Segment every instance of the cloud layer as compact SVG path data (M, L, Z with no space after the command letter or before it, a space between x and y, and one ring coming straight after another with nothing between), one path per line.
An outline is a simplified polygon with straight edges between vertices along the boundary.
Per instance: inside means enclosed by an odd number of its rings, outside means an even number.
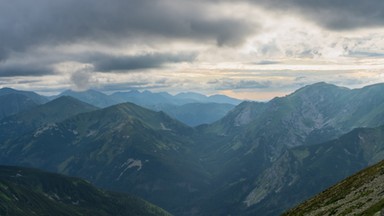
M293 12L311 19L321 25L334 30L344 30L354 28L365 28L375 26L384 26L384 2L380 0L363 0L365 1L357 0L303 0L244 0L256 5L260 5L270 9L270 8Z
M31 1L25 0L16 0L14 1L2 1L0 9L0 58L4 59L12 51L22 52L29 48L43 44L53 45L86 41L96 41L102 43L112 43L122 40L150 40L181 39L198 41L214 42L220 45L231 45L239 43L245 39L253 30L249 23L228 17L218 17L207 14L203 5L195 4L185 0L163 0L159 1L145 0L83 0L79 1L71 0L60 1L40 0Z
M192 62L197 56L193 53L179 53L175 54L167 53L151 53L132 56L118 56L103 54L94 54L89 56L89 62L93 64L96 71L105 72L116 71L114 72L125 71L123 72L134 70L155 68L159 68L166 64L173 63L188 62Z
M377 0L241 0L237 1L221 0L195 1L179 0L35 0L0 1L0 85L5 86L43 90L48 87L55 91L66 88L81 90L92 88L107 90L144 89L149 88L174 92L200 89L208 93L216 93L222 91L230 91L254 93L290 91L299 86L318 81L334 81L334 83L355 86L384 81L384 77L381 73L384 69L384 2Z

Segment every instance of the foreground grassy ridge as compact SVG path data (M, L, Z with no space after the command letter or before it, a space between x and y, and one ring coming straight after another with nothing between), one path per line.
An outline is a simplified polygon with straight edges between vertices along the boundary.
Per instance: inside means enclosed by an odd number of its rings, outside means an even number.
M97 216L118 215L141 215L156 216L154 215L168 216L169 214L161 209L151 204L139 199L125 195L103 191L94 187L86 181L76 178L72 178L56 174L47 173L32 169L0 166L0 215L20 216L43 215L67 216L93 215Z
M381 211L384 207L384 161L382 161L377 164L361 171L354 175L344 180L314 197L287 212L283 215L288 216L293 215L297 216L304 215L366 215L374 215Z

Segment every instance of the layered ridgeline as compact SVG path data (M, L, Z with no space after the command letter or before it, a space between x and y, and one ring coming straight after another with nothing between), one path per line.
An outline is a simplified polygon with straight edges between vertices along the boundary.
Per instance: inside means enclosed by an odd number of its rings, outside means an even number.
M51 124L39 127L16 136L7 137L0 147L0 163L38 167L48 170L82 177L98 185L109 189L132 193L150 201L178 215L276 215L364 167L384 158L381 139L382 129L377 126L384 125L384 85L378 85L352 90L324 83L319 83L302 88L285 97L274 99L266 103L248 102L241 103L220 120L212 124L191 128L173 119L164 113L152 111L130 103L121 104L102 109L66 117ZM362 127L378 127L371 129L353 129Z
M14 115L4 118L0 120L0 142L4 143L8 140L18 137L28 132L32 132L37 129L41 127L48 127L55 123L66 119L77 114L91 111L99 109L98 108L68 96L64 96L41 105L37 105L29 109L20 112Z
M337 139L324 143L315 145L295 147L287 150L268 168L261 174L253 184L254 189L248 194L244 202L249 208L245 211L249 214L264 212L276 215L288 208L304 199L308 198L334 184L344 178L366 167L384 159L384 126L374 128L364 128L356 129Z
M163 111L172 117L188 125L193 126L215 122L224 116L233 108L241 102L240 100L221 95L206 96L198 93L182 93L174 95L164 92L155 93L148 91L138 92L140 91L118 92L108 95L94 90L90 90L79 92L68 90L57 96L52 97L55 98L61 96L70 96L95 106L103 108L121 103L130 102L157 111Z
M250 102L245 102L239 105L225 117L216 123L198 128L210 143L202 146L202 153L206 169L216 174L218 181L213 185L217 186L209 197L204 197L202 203L210 203L202 208L207 212L222 214L230 213L234 214L251 212L266 215L275 215L306 197L316 193L368 164L366 161L347 164L348 168L345 172L341 169L333 171L343 173L330 181L321 181L323 175L327 175L328 164L319 164L317 175L310 175L312 181L318 182L319 186L310 191L307 187L303 187L303 191L309 190L307 194L303 192L300 196L291 199L280 187L290 187L292 181L289 176L294 172L295 166L289 167L291 159L284 159L287 155L287 151L296 147L320 144L338 137L358 127L374 127L384 124L384 97L382 93L384 89L384 85L380 84L352 90L324 83L318 83L300 89L286 97L276 98L266 103ZM280 186L259 185L261 181L267 185L271 178L275 182L279 179L265 174L272 170L286 173L288 177L276 183ZM379 159L383 159L384 155L373 153ZM333 161L332 156L327 161ZM304 168L298 166L299 170ZM274 209L278 210L268 212ZM292 163L296 163L295 159Z
M95 91L97 90L77 91L67 90L63 92L56 96L52 96L51 98L53 99L64 96L69 96L77 99L100 108L103 108L114 105L119 103L119 101L114 99L114 98L107 95L101 92Z
M80 179L67 177L61 175L48 173L37 170L17 167L0 166L0 215L25 216L55 215L66 216L76 216L87 215L104 216L117 215L124 216L156 216L161 215L166 216L171 215L158 207L137 198L131 197L126 195L103 191Z
M180 207L179 203L186 203L208 187L209 174L206 173L194 154L193 143L190 137L194 133L193 129L169 117L162 112L155 112L130 103L125 103L103 109L85 113L70 117L63 121L42 127L18 137L1 145L0 162L4 164L31 166L74 176L80 176L102 187L117 191L130 192L171 210Z
M203 132L213 133L223 136L228 136L237 138L233 142L239 143L238 148L246 148L247 139L252 141L253 144L258 144L265 143L264 139L273 144L274 151L271 151L271 156L280 155L280 150L286 147L292 147L320 143L337 137L357 127L372 127L379 126L384 123L384 96L381 95L384 90L384 85L380 84L359 89L352 90L324 83L317 83L300 89L286 97L276 98L267 103L251 102L244 102L238 106L230 113L218 122L203 128Z
M384 211L384 198L383 194L384 188L384 161L381 162L361 171L354 175L342 181L316 196L304 202L298 206L286 212L283 216L325 215L364 215L368 216L375 215L382 215Z
M152 108L156 108L157 106L168 105L181 105L193 103L207 103L228 104L237 105L242 101L240 100L223 95L218 95L206 96L198 93L188 92L184 93L180 93L176 95L172 95L168 93L164 92L155 93L148 91L139 92L134 90L135 91L123 92L117 92L112 94L111 97L120 102L131 102L145 107Z
M103 108L120 103L130 102L148 108L156 109L160 108L165 105L178 106L191 103L205 103L228 104L237 105L243 101L223 95L217 95L207 96L197 93L190 92L184 93L180 93L176 95L172 95L166 92L158 92L158 93L147 91L139 92L141 91L134 90L126 92L116 92L110 95L105 94L101 92L94 90L78 91L66 90L58 95L51 97L52 99L63 96L70 96L88 103L98 107Z
M49 100L48 99L33 92L16 90L9 88L4 88L0 89L0 119L17 113L21 111L27 110L41 104L45 103Z

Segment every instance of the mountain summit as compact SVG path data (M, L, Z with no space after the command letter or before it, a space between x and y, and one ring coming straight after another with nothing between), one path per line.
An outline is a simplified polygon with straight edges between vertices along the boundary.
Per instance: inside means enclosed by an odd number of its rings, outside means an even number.
M33 92L26 91L22 91L9 88L4 88L0 89L0 119L17 113L22 111L27 110L41 104L45 103L49 100L48 99L44 97Z

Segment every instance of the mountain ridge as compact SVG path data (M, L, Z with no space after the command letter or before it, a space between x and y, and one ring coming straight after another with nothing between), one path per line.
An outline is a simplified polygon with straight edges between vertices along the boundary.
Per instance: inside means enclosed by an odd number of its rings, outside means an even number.
M31 91L26 91L18 90L11 88L5 87L0 89L0 95L14 94L18 94L23 95L29 98L37 104L41 104L45 103L49 101L47 98L36 93Z
M236 105L241 102L240 100L223 95L218 95L206 96L202 94L190 92L180 93L176 95L172 95L166 92L151 92L147 90L141 92L137 90L133 90L126 92L118 92L108 95L98 91L91 89L90 90L77 92L68 89L57 96L50 97L55 98L65 95L71 96L100 108L104 108L121 103L131 102L143 107L158 111L164 111L169 115L191 126L194 126L211 123L221 118L232 108ZM212 112L213 109L218 109L220 112ZM192 108L193 106L197 109Z
M91 105L78 100L68 96L63 96L58 98L41 105L37 105L27 110L21 111L15 115L9 116L0 120L0 131L3 131L0 135L0 141L4 141L12 137L19 136L29 131L36 129L40 127L45 127L80 113L96 110L97 108Z
M113 105L117 104L118 102L114 100L114 99L103 93L95 90L89 89L91 90L83 91L77 91L67 90L52 98L56 98L62 96L70 96L77 99L85 102L91 104L100 108L104 108Z
M369 215L381 215L384 211L384 199L382 195L384 175L384 161L381 162L362 170L351 176L343 180L331 187L308 200L293 208L284 213L283 216L298 215L296 216L307 215L320 215L333 214L346 215L350 214Z
M195 133L193 129L169 117L162 112L155 112L131 103L125 103L98 110L79 114L50 126L41 128L2 145L1 163L5 164L37 167L47 170L84 178L94 183L98 186L112 190L129 192L174 211L179 207L173 204L185 199L185 202L208 186L207 181L209 174L204 171L199 162L190 152L193 144L189 137Z
M274 165L264 171L263 173L254 184L255 188L247 197L246 201L248 206L256 205L260 207L268 203L279 202L279 208L274 207L275 214L280 213L286 208L320 192L330 186L364 168L368 166L376 163L384 158L384 144L383 140L384 126L376 128L358 128L334 140L322 144L307 146L302 146L287 150ZM251 209L250 213L261 212L266 211L265 207ZM273 195L274 191L281 191L280 195ZM288 203L284 196L290 196Z
M18 113L22 111L27 110L44 103L48 102L48 99L34 92L16 90L11 88L1 88L0 91L0 119Z
M266 215L276 215L305 198L318 192L312 183L316 181L319 187L323 188L372 163L383 158L381 136L384 117L381 107L384 103L384 96L379 93L382 85L352 90L324 83L320 83L302 88L287 96L276 98L268 102L243 102L233 109L223 118L212 124L201 125L193 128L179 122L162 112L156 112L131 103L125 103L73 116L46 128L40 128L1 145L1 162L6 163L38 167L48 170L82 177L100 186L115 190L122 190L142 197L161 206L178 215L220 215L224 214L243 215L261 214ZM366 140L365 146L361 141L359 135ZM290 194L292 199L286 199L286 194ZM335 163L329 164L333 156Z
M115 215L162 215L167 216L171 214L143 200L126 195L109 192L96 188L86 181L76 178L41 171L36 169L6 166L0 166L0 215L7 215L21 216L34 215L66 215L70 216L75 215L96 215L100 216Z
M251 212L255 213L260 206L265 211L267 206L271 209L280 209L275 200L279 199L282 203L287 203L286 208L293 204L295 199L284 200L279 198L284 192L276 192L268 186L265 193L272 197L255 205L243 206L252 190L256 188L255 181L262 181L268 184L267 175L262 178L262 173L276 165L285 152L291 149L326 143L343 135L359 127L377 127L384 124L384 116L381 107L384 103L384 98L378 89L384 84L376 85L352 90L322 83L304 87L287 96L276 98L266 103L248 102L243 102L219 121L210 125L197 128L201 134L209 134L205 137L213 136L208 147L202 150L208 159L205 165L209 171L214 173L224 180L217 184L217 194L205 202L211 203L220 201L213 210L211 205L208 209L219 214L223 214L223 205L232 206L233 214ZM353 164L346 164L347 168L361 169L368 165L365 161L357 167ZM288 170L287 176L291 175L289 169L295 172L295 167L292 163L292 167L283 166ZM276 212L262 212L266 215L278 215ZM283 183L284 187L290 184L289 177ZM384 155L377 154L372 156L384 159ZM294 164L301 162L290 156ZM243 188L248 188L248 193L241 192ZM235 200L233 191L237 192ZM334 179L329 182L334 184ZM346 177L346 173L340 177ZM261 188L259 192L266 190Z

